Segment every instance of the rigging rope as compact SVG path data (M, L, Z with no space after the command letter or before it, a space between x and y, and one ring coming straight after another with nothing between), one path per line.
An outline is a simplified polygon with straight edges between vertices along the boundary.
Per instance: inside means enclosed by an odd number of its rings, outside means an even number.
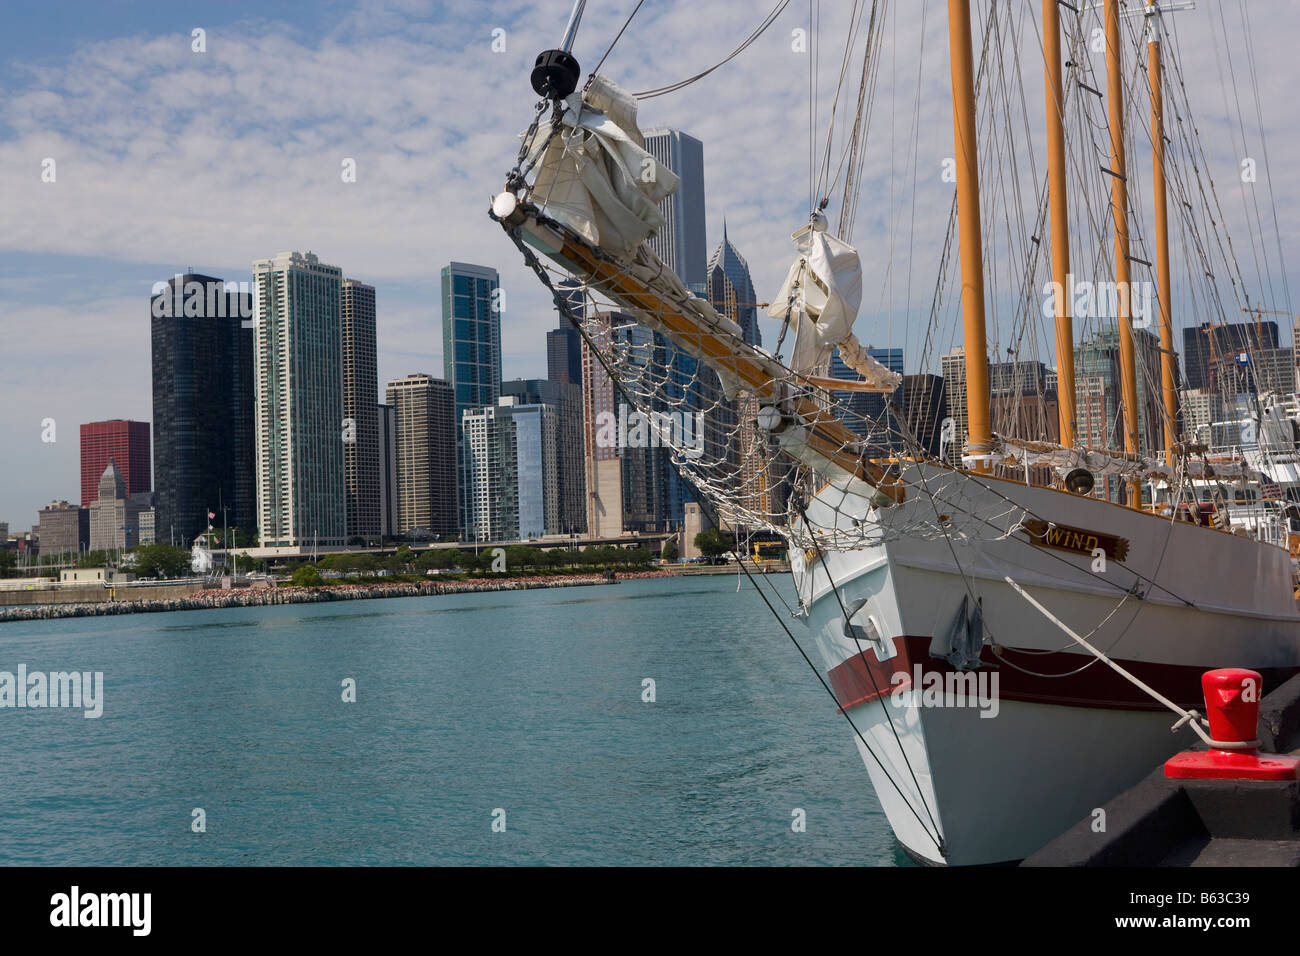
M780 0L776 6L745 39L742 43L722 60L707 69L674 83L633 94L639 100L655 97L678 91L709 75L742 53L760 37L776 20L789 4L791 0Z

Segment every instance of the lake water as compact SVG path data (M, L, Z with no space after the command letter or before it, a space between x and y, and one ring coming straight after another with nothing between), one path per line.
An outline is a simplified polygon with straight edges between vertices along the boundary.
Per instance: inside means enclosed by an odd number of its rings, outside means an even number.
M103 671L103 716L86 720L81 710L0 708L0 863L67 865L282 864L904 864L844 720L749 583L723 576L632 581L610 586L135 615L0 625L0 671ZM791 830L794 808L806 811L806 832ZM203 809L207 832L192 832L193 809ZM342 683L355 680L356 702L343 702ZM643 702L643 679L654 679L655 702ZM492 831L497 809L504 810L505 832ZM769 577L781 587L790 601L789 577Z

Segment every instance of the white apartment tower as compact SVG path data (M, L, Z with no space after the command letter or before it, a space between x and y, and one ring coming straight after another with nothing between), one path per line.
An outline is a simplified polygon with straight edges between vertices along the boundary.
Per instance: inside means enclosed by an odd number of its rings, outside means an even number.
M313 253L287 252L253 262L254 308L255 451L257 506L260 539L263 547L337 546L346 543L347 514L344 454L343 373L340 299L341 269L321 263Z

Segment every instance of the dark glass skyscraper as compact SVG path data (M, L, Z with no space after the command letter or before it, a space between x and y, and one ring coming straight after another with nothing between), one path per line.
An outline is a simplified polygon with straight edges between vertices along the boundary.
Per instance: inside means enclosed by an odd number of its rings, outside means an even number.
M357 536L367 543L381 535L381 488L380 481L375 292L374 287L345 277L340 285L340 307L342 324L343 406L344 421L352 426L350 442L345 439L344 459L347 494L347 533L349 540Z
M243 326L243 319L252 316L251 294L226 290L221 278L185 273L157 286L151 301L153 420L157 541L188 545L208 524L207 512L216 513L216 521L254 533L256 529L253 448L254 417L253 372L253 328Z
M467 533L469 521L465 496L468 485L461 424L465 410L495 405L500 394L501 378L501 345L500 334L501 304L498 272L493 268L457 262L452 262L441 270L444 378L452 387L454 393L460 521L461 533Z

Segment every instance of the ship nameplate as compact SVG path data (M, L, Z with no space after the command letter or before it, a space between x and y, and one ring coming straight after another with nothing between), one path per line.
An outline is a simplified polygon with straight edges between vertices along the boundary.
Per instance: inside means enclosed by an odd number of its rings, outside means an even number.
M1091 530L1037 519L1027 519L1021 522L1021 528L1035 545L1073 553L1092 556L1100 548L1108 559L1121 562L1126 559L1129 548L1128 539Z

